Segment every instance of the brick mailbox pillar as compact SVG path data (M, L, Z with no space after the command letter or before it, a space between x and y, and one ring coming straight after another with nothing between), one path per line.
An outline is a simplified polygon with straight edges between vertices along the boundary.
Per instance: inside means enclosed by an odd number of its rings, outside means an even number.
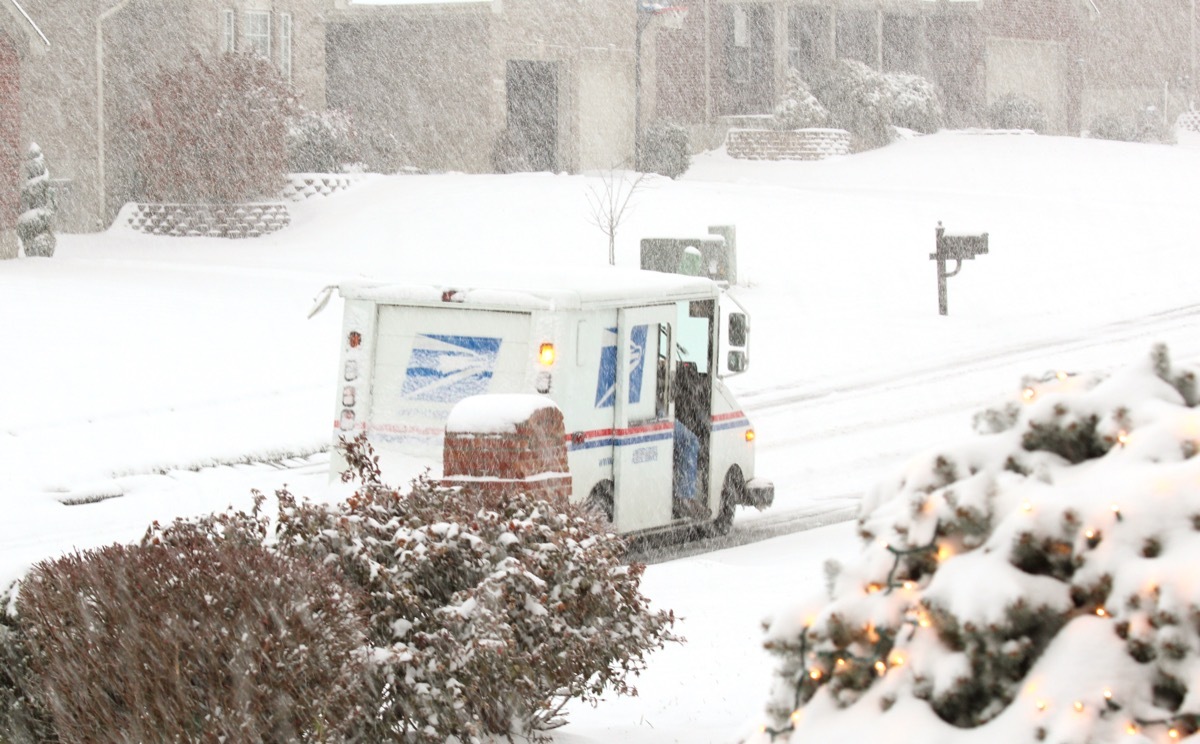
M468 397L454 406L447 421L443 455L443 484L449 486L471 487L492 495L522 493L569 499L573 482L568 471L566 436L562 413L554 403L542 396L513 394Z

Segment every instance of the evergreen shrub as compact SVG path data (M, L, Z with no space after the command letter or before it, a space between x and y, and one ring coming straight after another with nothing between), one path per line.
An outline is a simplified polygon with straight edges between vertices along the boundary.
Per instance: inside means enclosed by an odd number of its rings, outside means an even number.
M350 116L342 111L331 109L323 111L302 110L289 119L287 133L288 167L292 173L341 173L345 167L359 162L358 132Z
M52 230L52 219L54 211L53 194L43 152L36 143L31 143L24 162L24 176L20 196L21 213L17 222L16 231L27 256L52 257L55 251L56 239Z
M150 88L150 106L135 122L144 142L139 153L139 166L148 200L189 203L234 203L277 196L288 170L287 135L288 118L296 110L293 93L271 62L251 54L226 54L212 58L193 52L180 68L162 72Z
M20 584L14 615L4 621L4 655L18 663L9 668L0 738L43 740L49 730L57 741L125 742L130 741L337 741L343 739L351 720L361 715L362 646L365 633L364 597L332 571L303 559L278 554L246 541L218 540L195 529L178 531L169 545L111 546L38 564Z
M795 69L789 68L786 76L783 96L774 111L774 118L777 128L787 130L824 127L828 123L829 112L811 92L808 85Z
M988 125L994 129L1015 130L1031 130L1037 133L1044 133L1048 127L1048 121L1045 112L1037 102L1026 96L1010 93L1002 96L989 105L987 112Z
M680 125L668 122L656 122L643 130L638 170L644 173L656 173L674 179L684 174L691 165L691 145L688 130Z
M811 81L813 95L829 110L829 125L850 131L853 138L852 149L859 151L881 147L893 141L896 135L892 123L892 99L891 90L885 77L865 64L856 60L842 59Z
M925 134L935 133L944 125L945 115L934 85L924 77L903 73L885 73L884 78L890 92L891 102L891 122L894 126L901 127Z
M766 647L781 659L765 726L753 743L828 741L848 729L863 740L883 739L904 724L906 741L1166 741L1186 738L1200 730L1196 701L1200 588L1192 578L1200 542L1200 471L1196 368L1174 365L1161 344L1145 358L1115 373L1054 374L1024 380L1012 400L976 417L977 435L917 456L866 493L857 524L863 548L853 563L828 565L826 589L768 620Z
M1163 120L1157 108L1153 106L1146 106L1125 115L1110 113L1097 116L1089 127L1088 136L1100 139L1133 142L1173 144L1175 140L1174 133Z

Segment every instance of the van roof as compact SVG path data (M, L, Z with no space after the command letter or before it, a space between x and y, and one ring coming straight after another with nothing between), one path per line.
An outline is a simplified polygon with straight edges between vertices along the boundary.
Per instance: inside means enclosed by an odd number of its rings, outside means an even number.
M705 299L719 297L721 286L707 278L603 265L595 267L569 267L550 269L478 273L456 272L439 277L438 282L345 282L338 286L340 294L347 299L369 300L385 304L440 304L447 301L473 306L541 310L625 305L647 299Z

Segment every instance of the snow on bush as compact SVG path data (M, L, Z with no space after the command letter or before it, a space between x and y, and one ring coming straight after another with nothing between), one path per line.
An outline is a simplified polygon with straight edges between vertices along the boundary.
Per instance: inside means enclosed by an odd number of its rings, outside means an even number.
M0 679L0 741L331 741L340 739L352 718L360 717L362 662L359 652L365 636L364 597L332 571L305 560L271 553L259 545L210 539L202 530L179 531L169 545L112 546L41 563L21 582L12 614L4 619L0 637L5 671Z
M286 491L278 492L279 517L268 543L284 555L314 559L333 568L369 596L369 636L363 655L368 659L363 688L370 700L352 733L359 741L476 741L488 735L531 735L562 724L561 708L571 697L594 701L606 689L632 694L631 677L644 668L646 655L672 639L673 614L652 611L638 589L644 566L623 563L624 541L605 530L583 506L513 493L503 496L449 488L418 479L405 494L382 483L376 458L364 438L346 443L347 479L358 478L362 486L348 502L332 505L300 501ZM225 540L257 543L269 533L260 497L253 514L227 513L202 520L199 529ZM172 543L180 530L187 534L197 526L181 521L148 535L148 540Z
M927 79L917 75L902 73L885 73L884 78L891 97L891 123L895 126L912 130L924 134L936 133L944 125L944 113L935 86Z
M51 224L54 209L49 175L42 150L35 142L30 144L24 164L24 181L21 188L20 201L22 212L18 219L16 230L26 256L51 257L54 253L56 241Z
M777 128L788 130L825 127L829 117L829 112L811 92L807 84L795 68L789 68L786 77L782 99L774 110L774 118Z
M274 196L282 185L287 169L287 120L295 105L293 94L271 62L251 54L226 54L212 59L193 52L179 69L161 73L150 91L150 108L136 121L144 143L139 155L139 168L144 180L148 200L190 203L233 203Z
M344 112L332 109L323 111L302 110L288 120L287 135L288 167L292 173L336 173L344 171L344 167L358 162L357 132L350 116Z
M858 60L842 59L811 81L813 95L828 108L830 126L847 130L854 136L854 150L859 151L883 146L895 140L895 132L891 122L891 91L883 75Z
M1173 368L1161 345L1146 360L1114 374L1056 375L1026 383L1020 400L977 416L975 437L917 458L866 495L858 525L864 548L853 565L828 567L828 593L775 616L767 625L766 646L782 660L769 706L769 721L752 741L892 740L898 730L908 742L1166 742L1189 736L1200 726L1200 449L1200 421L1194 370Z
M687 129L680 125L668 122L656 122L643 130L640 156L641 160L637 166L639 171L645 173L655 173L674 179L684 174L690 166L692 153L689 133Z
M1048 120L1040 104L1028 97L1018 94L1009 93L1002 96L989 105L987 112L988 125L994 129L1011 130L1031 130L1036 133L1044 133L1048 127Z
M1125 115L1111 113L1099 115L1091 124L1088 133L1089 137L1102 139L1133 142L1174 144L1176 138L1173 129L1167 125L1156 106L1145 106Z

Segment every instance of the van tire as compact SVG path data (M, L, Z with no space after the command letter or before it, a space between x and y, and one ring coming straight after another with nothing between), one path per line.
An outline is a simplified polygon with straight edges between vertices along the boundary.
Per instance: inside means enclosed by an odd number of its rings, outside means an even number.
M588 509L598 514L606 523L612 524L614 516L614 490L613 481L605 480L596 484L590 492L585 504Z
M720 505L716 518L703 529L706 537L718 537L727 535L731 527L736 506L739 501L745 486L744 478L739 468L735 466L727 472L722 489Z

